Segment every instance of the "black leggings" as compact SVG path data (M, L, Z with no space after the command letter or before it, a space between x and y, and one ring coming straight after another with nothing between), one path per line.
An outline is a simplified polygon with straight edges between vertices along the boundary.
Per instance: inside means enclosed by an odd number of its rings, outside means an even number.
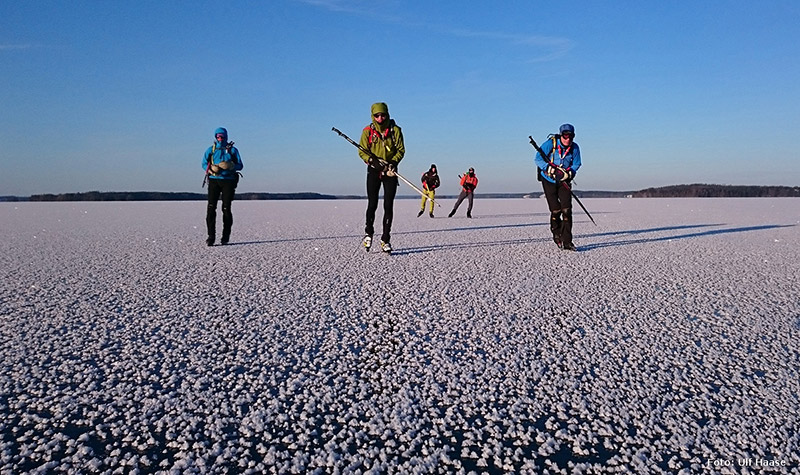
M208 200L206 220L208 236L212 237L215 236L216 222L216 210L219 199L222 198L223 230L223 239L227 239L230 235L233 222L233 217L231 208L234 197L236 185L235 180L221 179L208 179Z
M566 245L572 244L572 225L571 194L569 189L562 183L552 183L546 180L542 180L543 190L551 213L550 224L553 239Z
M376 171L369 169L366 182L368 205L366 212L366 218L365 233L371 236L374 234L374 223L379 197L379 191L382 183L384 192L383 201L384 214L382 224L382 235L381 240L384 242L389 242L393 217L393 204L398 185L398 178L382 176Z

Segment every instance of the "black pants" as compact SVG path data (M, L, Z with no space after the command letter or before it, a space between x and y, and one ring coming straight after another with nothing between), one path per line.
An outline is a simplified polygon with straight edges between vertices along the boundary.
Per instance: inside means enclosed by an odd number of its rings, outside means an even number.
M473 207L473 192L467 192L462 189L462 190L453 208L452 212L455 213L455 212L465 198L468 199L468 203L467 214L471 216L471 211Z
M545 180L542 180L543 189L548 205L551 214L550 219L550 226L554 241L566 245L572 244L572 214L571 205L572 197L569 189L562 183L551 183Z
M231 208L236 188L236 184L234 180L224 179L208 179L208 199L206 219L207 229L209 237L215 237L216 221L216 210L219 199L222 198L223 228L222 240L227 241L230 235L233 222L233 217Z
M366 212L366 218L365 233L371 236L374 234L374 224L376 212L378 205L380 186L383 185L383 204L384 212L382 224L382 235L381 240L384 242L390 242L390 236L393 217L393 205L398 185L398 178L385 176L372 169L368 169L366 184L367 191L368 205Z

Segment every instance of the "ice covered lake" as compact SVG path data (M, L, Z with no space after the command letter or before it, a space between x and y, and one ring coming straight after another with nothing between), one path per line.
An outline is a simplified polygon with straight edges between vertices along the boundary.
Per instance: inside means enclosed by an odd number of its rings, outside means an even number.
M465 217L466 202L454 218L445 218L454 200L443 200L435 219L417 216L418 200L396 201L392 256L360 247L366 201L235 201L233 238L229 246L205 247L204 202L0 203L0 473L531 473L796 473L800 457L800 199L583 199L598 225L594 226L576 205L574 233L579 253L560 251L550 240L544 199L476 199L471 220Z

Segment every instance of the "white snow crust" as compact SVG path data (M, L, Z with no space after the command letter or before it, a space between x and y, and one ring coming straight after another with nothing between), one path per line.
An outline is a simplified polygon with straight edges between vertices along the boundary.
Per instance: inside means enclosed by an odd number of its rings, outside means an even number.
M574 233L579 252L560 251L549 237L547 204L541 199L478 199L471 219L465 218L465 202L455 218L446 218L453 200L444 200L436 219L417 217L418 200L396 200L392 256L361 248L366 200L233 202L235 219L231 245L205 247L205 202L140 202L0 203L0 473L761 473L796 473L800 459L800 374L800 199L583 199L598 225L594 226L576 204ZM379 238L382 207L375 222Z

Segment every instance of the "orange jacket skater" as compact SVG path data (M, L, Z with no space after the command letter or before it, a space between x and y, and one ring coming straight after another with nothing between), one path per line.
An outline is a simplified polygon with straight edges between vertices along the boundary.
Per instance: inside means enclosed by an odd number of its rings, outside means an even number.
M467 217L472 218L471 212L473 207L473 193L478 183L478 179L473 168L471 167L468 172L461 176L460 186L462 186L462 190L453 208L448 217L454 216L462 201L467 197L469 202L467 212Z

